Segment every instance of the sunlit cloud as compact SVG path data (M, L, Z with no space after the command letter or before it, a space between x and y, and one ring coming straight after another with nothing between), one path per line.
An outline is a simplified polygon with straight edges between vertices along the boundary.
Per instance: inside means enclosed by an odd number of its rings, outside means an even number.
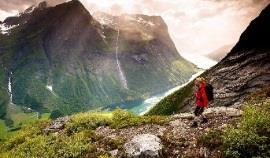
M158 0L139 0L135 1L123 0L104 0L97 2L94 0L84 0L82 1L92 14L97 11L101 11L117 15L125 13L137 14L159 15L163 17L169 28L169 31L180 53L191 53L206 54L222 46L235 43L238 41L239 37L248 25L252 19L254 19L267 4L269 0L229 0L231 1L223 0L180 0L176 1Z
M19 13L17 10L13 10L6 12L8 11L0 10L0 21L5 19L6 17L13 16Z

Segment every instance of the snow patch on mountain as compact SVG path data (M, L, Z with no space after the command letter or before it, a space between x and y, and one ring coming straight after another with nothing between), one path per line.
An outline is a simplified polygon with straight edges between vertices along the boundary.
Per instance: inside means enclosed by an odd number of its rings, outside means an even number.
M154 26L155 24L153 22L144 20L142 17L137 17L136 20L137 22L142 24L145 25Z
M155 26L154 22L147 20L142 17L138 15L127 14L123 14L119 16L112 16L102 12L96 12L98 13L94 13L93 16L100 24L104 25L113 26L117 25L118 22L116 21L121 21L123 20L129 22L141 24L147 26L151 26L151 27Z
M108 17L98 17L97 20L103 25L110 25L114 24L113 21L114 20Z
M19 14L30 14L36 9L36 5L35 7L34 5L30 7L23 12Z
M10 32L10 30L15 28L19 26L19 24L17 25L8 25L4 23L0 24L0 33L3 34L7 34L7 36Z

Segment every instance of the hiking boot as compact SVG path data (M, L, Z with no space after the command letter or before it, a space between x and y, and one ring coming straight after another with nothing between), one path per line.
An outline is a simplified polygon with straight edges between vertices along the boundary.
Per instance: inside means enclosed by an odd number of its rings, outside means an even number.
M193 125L192 123L191 128L197 128L198 127L198 123L197 122L193 122Z
M205 118L204 117L201 123L203 124L208 122L209 121Z

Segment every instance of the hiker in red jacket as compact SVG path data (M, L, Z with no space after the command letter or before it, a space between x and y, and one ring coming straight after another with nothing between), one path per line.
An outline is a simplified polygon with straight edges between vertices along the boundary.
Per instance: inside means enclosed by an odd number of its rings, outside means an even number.
M198 122L201 118L202 119L201 123L207 123L207 119L205 118L203 114L204 110L208 105L208 99L206 91L206 82L204 78L200 77L195 80L195 89L196 107L194 112L195 116L194 121L192 125L192 127L196 127L198 126Z

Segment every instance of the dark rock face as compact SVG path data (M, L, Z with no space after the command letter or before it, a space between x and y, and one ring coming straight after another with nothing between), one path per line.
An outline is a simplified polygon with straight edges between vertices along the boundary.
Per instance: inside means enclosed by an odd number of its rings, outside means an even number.
M176 85L186 82L189 78L196 70L194 66L183 59L178 53L168 33L167 26L161 17L156 16L134 15L127 15L119 17L107 16L104 15L99 18L110 18L111 23L104 23L99 19L95 20L79 1L74 0L69 2L58 5L54 7L50 7L43 3L37 7L28 9L17 17L12 17L8 18L3 22L5 26L16 26L9 30L7 34L0 34L0 80L3 94L7 94L8 77L10 77L13 96L13 102L17 105L26 106L38 111L48 111L59 109L66 114L74 112L105 107L107 105L118 105L122 102L137 100L141 100L146 96L168 89Z
M268 39L270 36L270 5L265 8L259 16L259 17L252 21L251 23L241 36L239 41L229 54L218 64L207 72L207 77L215 88L215 105L223 105L228 106L233 105L237 106L243 101L246 95L259 89L270 86L270 42Z

